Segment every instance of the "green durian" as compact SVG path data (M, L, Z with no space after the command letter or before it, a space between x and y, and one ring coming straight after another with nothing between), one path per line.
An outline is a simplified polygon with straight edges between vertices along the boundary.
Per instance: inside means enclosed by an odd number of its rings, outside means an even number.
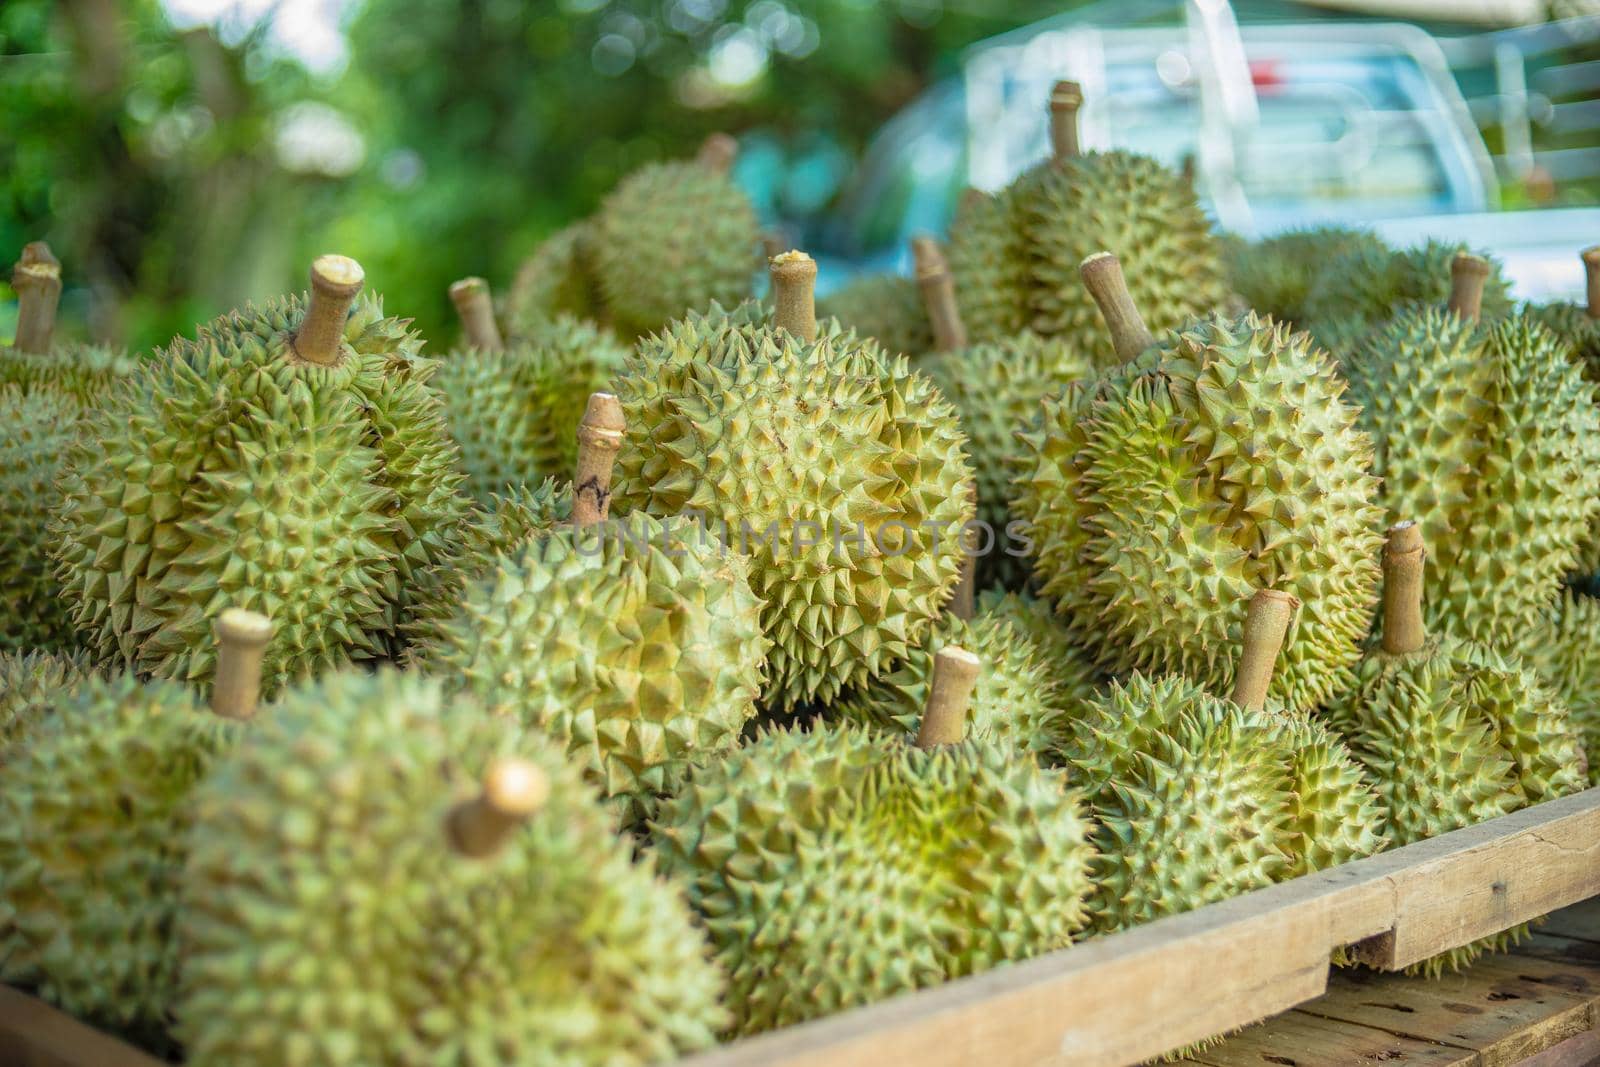
M656 331L690 311L703 311L713 304L732 305L752 294L751 263L761 240L756 214L747 196L727 176L737 147L725 135L712 135L696 160L651 164L631 174L612 191L590 223L586 236L587 257L616 325L638 334Z
M438 393L427 384L435 364L419 356L420 343L400 319L384 318L377 298L354 300L363 276L354 261L330 255L313 264L311 303L292 297L232 312L201 327L195 340L177 338L121 397L88 422L63 483L65 500L52 529L52 550L77 628L98 656L149 675L202 683L212 675L214 659L208 636L211 619L226 605L260 610L277 624L266 662L269 690L294 677L396 653L418 572L456 553L466 507Z
M784 710L812 700L831 701L841 690L879 676L916 646L957 583L961 566L960 533L973 512L967 489L971 475L955 413L926 377L832 323L818 333L810 300L816 265L801 252L774 259L777 314L770 326L754 304L725 314L693 315L643 342L615 386L626 413L627 436L619 457L616 499L623 507L659 516L691 513L751 557L750 583L762 604L762 625L772 643L766 700Z
M1063 87L1074 83L1058 83L1050 101L1055 155L1024 175L1013 187L1030 277L1029 302L1032 329L1046 337L1062 337L1077 351L1094 359L1110 355L1095 304L1079 281L1079 267L1085 258L1103 249L1116 249L1129 266L1127 284L1152 329L1163 332L1221 307L1227 298L1220 248L1188 179L1146 156L1120 150L1079 154L1076 135L1076 99L1062 100Z
M1316 707L1339 688L1359 654L1378 587L1376 481L1369 472L1373 451L1330 361L1302 335L1250 313L1238 319L1212 315L1145 347L1149 336L1116 276L1116 258L1102 254L1085 263L1085 279L1107 305L1117 349L1128 361L1088 385L1072 385L1043 404L1042 419L1028 433L1011 504L1032 544L1034 574L1076 643L1107 673L1178 673L1215 692L1229 688L1246 601L1255 588L1275 588L1295 596L1301 605L1273 683L1273 696L1295 711Z
M604 321L606 315L598 288L586 262L584 250L590 236L590 224L580 221L546 237L520 265L504 304L504 315L510 337L514 340L536 333L548 322L565 316L583 320Z
M958 739L965 699L952 699L950 670L940 667L929 704L943 709L922 726L927 750L894 733L851 725L772 731L720 761L699 768L681 794L664 805L655 829L656 849L669 873L682 874L730 981L728 1004L734 1012L733 1034L762 1031L826 1015L1065 946L1085 923L1091 853L1081 799L1061 775L1002 745L974 739L934 745L932 737ZM948 646L939 655L977 667L976 657Z
M1522 658L1534 670L1543 684L1569 709L1584 750L1589 784L1600 784L1600 600L1567 592L1547 612L1541 624L1532 629L1522 647Z
M1429 543L1427 620L1436 632L1491 643L1519 640L1555 601L1600 508L1600 410L1593 402L1593 390L1552 335L1519 314L1492 325L1474 321L1471 285L1482 281L1483 261L1462 256L1455 270L1463 284L1461 310L1424 308L1402 313L1370 338L1346 368L1362 427L1376 441L1376 472L1383 481L1378 497L1390 520L1416 519Z
M934 342L920 290L913 279L891 274L874 274L860 276L818 303L818 314L834 318L844 327L853 330L859 337L875 339L885 352L915 357L929 350Z
M1300 324L1307 320L1307 303L1316 289L1319 273L1332 261L1345 254L1363 254L1374 258L1392 254L1388 245L1372 231L1337 225L1326 225L1289 230L1261 240L1247 242L1240 240L1225 246L1224 261L1229 282L1253 310L1282 322Z
M948 258L961 316L974 343L997 341L1014 336L1030 326L1028 261L1015 197L1009 189L991 195L969 187L960 198L949 232Z
M710 1045L725 1016L717 1001L723 985L679 890L656 877L648 857L640 863L559 746L447 695L441 681L384 669L373 675L346 670L290 691L198 789L182 887L178 934L184 955L175 1027L193 1067L302 1067L523 1064L644 1066Z
M1381 642L1357 665L1355 686L1332 703L1327 718L1370 772L1379 795L1387 833L1393 845L1406 845L1584 787L1582 752L1568 712L1522 664L1502 658L1486 647L1443 636L1428 638L1423 619L1423 537L1420 525L1407 521L1392 527L1384 554L1385 583ZM1412 970L1433 977L1465 965L1483 953L1514 945L1526 932L1525 925L1446 952L1415 965Z
M38 727L49 719L55 706L71 697L92 675L90 666L81 654L38 651L22 652L0 651L0 770L4 767L8 750L24 742Z
M1101 675L1079 647L1046 602L1025 594L989 590L979 595L977 602L978 617L1006 621L1017 632L1032 642L1049 679L1070 709L1079 701L1093 697L1101 687Z
M0 348L0 387L15 385L26 395L37 388L54 389L79 404L95 405L103 400L117 384L137 371L139 361L118 350L99 345L54 340L57 307L62 287L61 265L45 242L33 242L25 246L10 278L19 303L15 344Z
M446 356L432 382L444 397L447 425L460 453L466 491L481 503L519 484L535 485L545 477L567 475L576 459L576 442L571 429L581 417L589 394L604 388L626 359L628 348L591 324L563 316L545 324L519 340L504 343L493 319L487 285L473 277L452 285L451 294L468 325L468 347Z
M34 985L44 997L72 1014L159 1036L172 1005L181 951L174 937L179 879L185 862L185 831L194 818L191 794L218 758L242 737L257 697L261 648L268 636L267 620L247 612L227 612L217 624L225 675L208 711L193 688L169 681L143 682L128 674L107 679L51 664L72 683L37 700L47 712L22 743L7 750L0 801L0 979Z
M1432 240L1397 253L1381 246L1357 245L1328 260L1317 276L1303 307L1304 321L1296 321L1340 359L1348 357L1369 334L1400 312L1442 307L1451 294L1451 265L1457 256L1469 253L1465 245ZM1512 310L1509 286L1497 259L1484 258L1490 269L1482 293L1482 316L1495 321Z
M57 484L71 448L79 438L80 405L54 388L39 387L25 394L17 385L0 385L0 650L69 649L76 645L72 621L48 552L47 522L61 495Z

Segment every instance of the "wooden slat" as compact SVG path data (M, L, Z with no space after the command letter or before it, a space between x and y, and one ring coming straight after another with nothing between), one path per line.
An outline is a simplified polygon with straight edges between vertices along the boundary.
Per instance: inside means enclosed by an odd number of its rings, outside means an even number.
M1296 1012L1235 1036L1221 1045L1191 1054L1193 1062L1211 1067L1351 1067L1355 1065L1379 1064L1389 1067L1478 1067L1477 1054L1469 1049L1439 1045L1374 1029L1348 1025Z
M7 1067L166 1067L161 1061L97 1031L37 999L0 984L0 1063Z
M1517 1067L1591 1067L1600 1061L1600 1031L1591 1030L1567 1040L1556 1046L1523 1060Z

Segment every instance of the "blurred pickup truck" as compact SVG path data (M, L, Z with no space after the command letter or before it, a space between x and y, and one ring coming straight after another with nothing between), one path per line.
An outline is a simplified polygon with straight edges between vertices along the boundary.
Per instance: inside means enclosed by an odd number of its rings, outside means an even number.
M1071 77L1085 88L1079 140L1087 148L1127 148L1191 170L1204 205L1222 228L1251 237L1322 222L1369 226L1399 246L1433 237L1468 243L1501 257L1519 297L1538 300L1579 296L1583 284L1577 249L1600 241L1600 207L1502 211L1498 173L1439 39L1409 23L1328 21L1239 24L1226 0L1190 0L1182 5L1118 0L1096 4L982 43L965 53L960 75L927 91L880 131L827 223L814 236L826 288L862 270L907 270L906 242L918 232L944 233L962 187L1000 188L1047 152L1046 96L1053 81ZM1477 47L1505 72L1520 38L1506 37ZM1600 17L1554 25L1565 38L1600 39ZM1141 15L1182 7L1181 17L1164 25L1134 25Z

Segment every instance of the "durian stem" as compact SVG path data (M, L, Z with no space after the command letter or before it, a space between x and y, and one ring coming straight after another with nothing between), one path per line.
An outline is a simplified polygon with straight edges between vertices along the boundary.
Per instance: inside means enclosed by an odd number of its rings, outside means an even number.
M976 576L978 535L975 531L969 536L964 526L963 531L963 556L958 582L947 611L954 617L969 621L975 617ZM975 513L978 501L978 489L975 481L968 484L968 495Z
M1266 588L1256 591L1250 602L1243 628L1242 650L1232 695L1233 702L1245 708L1259 708L1264 705L1272 677L1275 662L1280 651L1291 619L1299 604L1298 599L1285 592Z
M964 738L966 717L970 700L981 665L979 658L965 649L952 645L936 652L932 680L916 744L921 749L960 743Z
M1110 252L1098 252L1086 258L1080 266L1080 278L1101 311L1118 358L1124 362L1131 360L1153 344L1154 340L1130 294L1118 258Z
M303 360L322 366L332 366L338 361L347 317L352 303L361 290L365 273L355 260L340 255L322 255L312 263L310 302L302 322L293 339L293 349Z
M27 243L13 269L11 283L17 294L19 304L14 346L17 351L32 354L44 354L49 351L62 287L60 264L44 241Z
M1600 244L1584 249L1580 254L1585 267L1586 279L1586 310L1589 317L1600 320Z
M609 511L610 487L614 464L623 440L626 423L620 403L614 393L596 392L589 397L585 413L577 431L578 443L577 465L574 483L573 520L578 529L582 529L606 521Z
M1452 286L1447 308L1464 320L1475 323L1480 317L1483 292L1490 270L1488 261L1484 258L1466 253L1458 253L1451 262Z
M225 610L215 621L214 630L217 646L217 666L211 698L211 709L219 717L235 720L253 719L258 706L264 654L272 633L272 624L265 615L237 608Z
M534 764L522 759L509 758L496 761L486 771L479 796L452 807L446 818L446 835L452 849L466 858L486 858L500 851L519 825L544 805L550 795L550 783L546 774Z
M786 330L802 341L811 342L816 339L815 288L817 269L815 261L803 251L791 250L772 257L770 261L770 274L775 304L773 320L775 327Z
M724 132L714 132L706 137L699 148L696 159L699 164L714 173L725 175L729 173L738 154L738 141Z
M1382 647L1385 652L1396 655L1411 653L1422 648L1427 638L1423 614L1423 594L1426 553L1420 526L1409 519L1393 526L1388 531L1382 558L1383 583L1382 592Z
M958 309L953 278L944 255L935 238L920 235L912 240L914 270L931 326L935 347L939 351L955 351L966 347L968 343L967 333Z
M1078 123L1078 115L1083 99L1081 87L1076 81L1063 80L1055 83L1050 93L1050 130L1053 155L1058 162L1077 157L1080 153Z
M494 317L493 305L488 283L480 277L468 277L452 284L449 288L449 295L456 309L469 345L482 351L497 352L503 350L504 344Z
M783 252L789 247L786 233L781 229L775 228L763 231L761 240L764 256L768 263Z

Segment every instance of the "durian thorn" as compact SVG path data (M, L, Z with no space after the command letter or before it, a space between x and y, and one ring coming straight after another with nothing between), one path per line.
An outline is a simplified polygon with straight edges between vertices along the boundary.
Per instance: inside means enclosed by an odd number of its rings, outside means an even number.
M479 795L452 808L446 818L446 835L452 849L466 858L485 858L493 855L504 846L518 826L543 806L549 798L551 788L548 776L536 765L524 759L503 758L490 765L485 774Z
M452 283L449 288L449 295L456 309L469 345L482 351L497 352L503 350L504 344L495 320L492 299L488 283L481 277L468 277Z
M1257 591L1251 598L1244 623L1241 655L1235 678L1232 700L1243 708L1259 708L1264 705L1272 678L1275 662L1283 644L1292 617L1300 601L1290 594L1279 590L1264 588Z
M789 250L771 258L769 268L775 304L773 320L776 328L784 329L801 340L809 343L815 340L817 331L815 304L816 263L808 254L797 250Z
M1600 320L1600 245L1595 245L1584 249L1580 254L1585 269L1586 279L1586 310L1589 317Z
M217 647L217 665L210 703L212 711L221 718L246 721L254 716L258 707L264 654L272 633L272 622L264 615L244 609L231 608L222 612L213 625Z
M1449 309L1464 320L1475 323L1480 317L1483 292L1490 270L1487 259L1464 252L1456 255L1451 263L1452 284L1448 304Z
M958 581L947 609L950 615L956 618L969 621L973 619L976 613L975 598L978 535L975 531L970 537L964 526L962 541L963 558ZM968 496L975 515L978 501L978 488L975 480L968 483Z
M580 530L604 521L608 518L613 467L623 440L626 424L620 402L613 393L597 392L590 395L584 415L577 430L578 452L574 482L573 509L573 522Z
M1423 596L1426 553L1421 528L1415 521L1407 520L1396 524L1388 530L1382 557L1383 586L1382 591L1382 646L1385 652L1397 655L1413 652L1423 647L1426 637L1423 609Z
M704 139L698 151L696 158L697 163L713 173L727 175L738 155L738 143L735 138L724 132L713 132Z
M60 263L44 241L26 244L12 272L11 283L18 296L18 319L15 332L14 348L21 353L45 354L50 348L62 286Z
M1117 357L1124 362L1131 360L1153 344L1154 340L1128 290L1119 260L1111 252L1103 251L1088 256L1080 265L1080 277L1085 287L1098 306L1111 338Z
M913 238L911 243L914 263L914 271L931 327L936 351L955 351L967 347L968 339L965 326L960 317L952 275L945 257L936 239L925 235Z
M293 349L302 360L322 366L331 366L338 362L348 312L364 281L364 272L355 260L339 255L321 255L313 262L310 273L311 287L309 304L299 328L293 338Z
M1055 83L1051 91L1049 100L1051 144L1054 160L1063 161L1077 157L1080 153L1078 123L1078 115L1083 99L1081 85L1075 81L1063 80Z
M939 650L935 657L933 674L916 745L924 750L959 743L963 740L969 703L981 666L981 661L976 655L958 646L950 645Z

